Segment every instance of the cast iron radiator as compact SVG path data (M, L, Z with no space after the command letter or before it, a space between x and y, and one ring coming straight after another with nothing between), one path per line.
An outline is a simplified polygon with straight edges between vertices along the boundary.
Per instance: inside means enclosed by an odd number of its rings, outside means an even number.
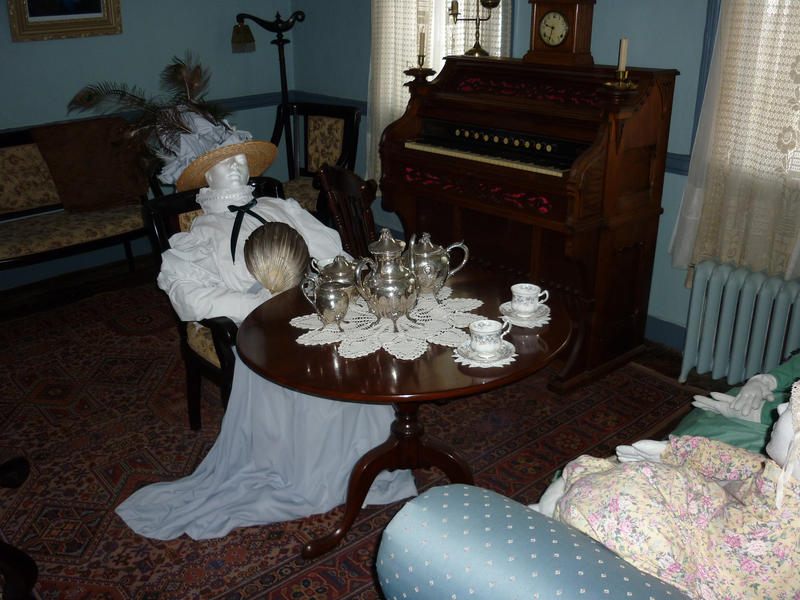
M729 384L737 384L757 373L768 371L779 364L800 346L800 282L796 280L785 281L782 277L769 277L763 272L752 272L747 268L706 260L696 265L690 303L680 379L683 383L693 367L699 375L710 371L715 379L726 377Z

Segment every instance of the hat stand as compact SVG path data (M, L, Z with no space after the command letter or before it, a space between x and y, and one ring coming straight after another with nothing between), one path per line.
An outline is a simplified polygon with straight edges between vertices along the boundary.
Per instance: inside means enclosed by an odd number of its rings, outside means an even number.
M284 38L283 34L291 29L296 22L302 22L305 18L304 11L296 11L286 20L281 19L280 13L276 13L275 21L268 21L246 13L237 13L232 40L232 48L234 52L251 52L255 50L254 39L248 26L244 23L245 19L249 19L263 28L276 34L276 38L270 42L278 47L281 90L281 103L283 107L283 126L287 157L292 157L294 154L289 107L284 47L290 40ZM288 160L289 168L289 179L295 178L293 161ZM271 139L272 143L276 144L280 140Z

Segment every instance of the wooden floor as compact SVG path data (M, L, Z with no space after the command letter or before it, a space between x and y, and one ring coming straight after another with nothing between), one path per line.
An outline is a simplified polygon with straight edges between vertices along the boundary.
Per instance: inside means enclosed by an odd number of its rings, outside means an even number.
M149 255L137 257L136 272L130 273L126 262L123 261L88 270L68 274L31 284L0 292L0 320L28 314L64 303L73 302L85 297L110 289L139 285L149 281L155 283L158 268L153 257ZM636 357L635 361L669 377L677 379L681 368L681 351L655 342L646 341L646 351ZM698 375L692 370L686 383L695 387L712 391L725 391L732 387L723 380L714 380L708 375Z

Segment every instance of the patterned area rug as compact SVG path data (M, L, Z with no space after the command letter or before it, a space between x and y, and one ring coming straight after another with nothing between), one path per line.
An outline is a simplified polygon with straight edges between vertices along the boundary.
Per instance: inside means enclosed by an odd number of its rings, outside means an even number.
M0 462L21 454L31 461L31 475L20 489L0 489L0 538L23 549L37 561L40 573L36 593L41 599L125 599L152 600L276 598L381 598L372 567L381 531L403 503L365 509L339 548L311 562L299 557L300 548L308 540L328 532L340 520L342 508L308 519L240 529L219 540L195 541L185 537L165 543L132 534L113 509L137 488L152 482L175 479L192 472L213 444L223 414L214 386L204 387L203 431L191 432L187 423L184 393L184 376L173 315L165 297L151 284L99 294L68 305L0 323L0 390ZM578 454L610 455L617 444L633 442L691 399L692 390L639 365L629 364L596 382L562 397L547 390L547 371L485 395L422 407L427 431L457 448L473 467L477 483L528 504L536 500L559 467ZM447 482L442 473L435 469L415 472L420 490Z

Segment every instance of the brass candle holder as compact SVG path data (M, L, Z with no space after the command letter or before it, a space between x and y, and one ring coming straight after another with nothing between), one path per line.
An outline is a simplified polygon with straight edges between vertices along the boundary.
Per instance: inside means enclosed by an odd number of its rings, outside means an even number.
M604 86L611 88L615 91L632 91L637 89L638 85L629 79L629 74L628 70L616 70L616 80L605 82Z
M480 42L480 23L487 21L491 18L491 10L500 4L500 0L479 0L476 4L476 16L471 18L461 17L460 14L458 0L452 0L447 14L452 18L454 23L461 21L475 21L475 42L472 48L465 52L465 56L489 56L488 52L481 47ZM480 11L481 7L488 10L488 14L485 18L480 16Z
M413 81L407 83L404 85L427 83L427 78L433 75L437 72L432 69L424 67L425 58L425 54L417 54L417 67L411 68L404 71L404 74L408 75L414 78Z

